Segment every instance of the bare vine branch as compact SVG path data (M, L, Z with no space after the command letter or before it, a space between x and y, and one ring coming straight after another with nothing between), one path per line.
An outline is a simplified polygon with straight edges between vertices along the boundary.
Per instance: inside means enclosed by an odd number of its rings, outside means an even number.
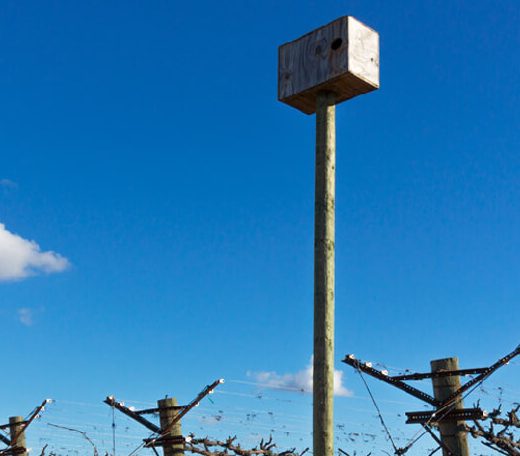
M266 440L262 439L257 447L250 449L243 448L239 443L236 443L237 436L230 437L224 441L218 440L213 440L207 437L200 439L193 438L185 443L185 450L203 456L230 456L230 454L236 456L303 456L308 450L308 448L298 454L295 448L280 452L275 451L276 445L273 441L271 436Z
M520 438L516 437L513 431L515 429L520 429L520 421L517 415L520 409L520 403L507 413L507 418L502 418L500 407L492 411L487 418L489 424L486 429L480 422L475 421L473 426L463 423L464 430L471 434L475 438L480 438L484 439L483 444L500 453L510 456L520 456Z

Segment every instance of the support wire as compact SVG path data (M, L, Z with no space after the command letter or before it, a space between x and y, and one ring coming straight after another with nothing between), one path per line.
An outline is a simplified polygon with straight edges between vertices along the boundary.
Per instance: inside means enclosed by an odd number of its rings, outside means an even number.
M397 447L387 426L384 420L381 412L369 387L367 383L361 370L358 367L357 370L365 386L374 406L375 407L380 421L393 447L395 454L399 454L399 450Z

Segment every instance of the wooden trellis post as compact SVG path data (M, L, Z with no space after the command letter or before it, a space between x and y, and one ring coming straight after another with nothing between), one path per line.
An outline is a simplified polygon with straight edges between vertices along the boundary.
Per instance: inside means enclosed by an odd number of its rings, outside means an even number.
M9 423L0 425L0 442L1 442L8 446L4 449L0 449L0 455L5 456L16 455L27 456L29 453L26 447L26 438L25 431L36 418L40 416L47 404L52 401L49 399L45 399L40 405L35 408L27 418L20 416L13 416L9 418ZM7 429L9 432L9 437L3 434Z
M14 416L9 418L9 422L10 428L9 428L11 440L15 442L15 447L20 450L16 453L22 456L28 456L26 445L25 426L26 428L24 417L20 416Z
M434 410L426 410L414 412L406 412L407 424L421 424L443 450L443 456L469 456L469 449L466 435L467 429L463 429L463 422L469 420L475 421L486 419L489 415L479 407L464 409L463 404L464 395L468 394L482 382L497 370L508 363L517 356L520 356L520 344L513 351L504 356L488 367L481 368L459 369L457 357L431 361L431 372L425 373L411 373L402 375L390 376L387 370L382 371L372 367L372 363L359 360L352 354L347 355L342 361L362 372L400 389L432 406ZM408 384L407 381L432 379L434 397ZM388 431L396 455L405 455L415 443L417 439L412 438L406 446L397 449ZM460 376L476 375L461 386ZM439 428L440 438L436 436L432 429L434 426Z
M458 421L452 420L439 423L438 427L440 435L440 438L444 445L443 450L443 456L450 456L448 451L457 456L469 456L469 448L467 438L467 434L462 428L462 420ZM435 399L442 402L457 392L461 388L460 375L452 375L443 377L432 377L433 390ZM431 373L448 372L456 372L460 370L458 358L455 357L431 361ZM464 408L462 398L459 396L453 405L453 410L460 410Z
M291 42L284 44L279 48L278 99L308 114L316 113L315 229L314 252L314 361L313 388L313 451L315 456L333 456L334 449L333 422L334 329L335 195L335 169L336 155L335 132L335 105L358 95L373 91L379 87L379 37L377 33L352 17L346 16L338 19Z
M184 444L181 442L175 442L175 437L182 436L181 424L180 420L170 427L170 423L172 423L183 408L179 406L175 398L167 398L157 401L160 420L160 425L161 429L169 429L163 436L164 443L163 444L163 448L164 456L184 456ZM171 443L167 441L171 439Z
M191 441L191 437L184 437L181 432L181 419L191 410L199 405L200 401L208 395L213 393L216 387L225 382L223 379L219 379L207 386L188 404L183 406L179 406L175 398L166 398L158 401L158 408L139 410L131 409L121 402L118 402L113 396L109 396L102 402L120 411L153 432L153 436L148 438L143 439L143 447L150 448L158 455L156 447L162 447L164 456L184 456L185 443ZM146 419L144 415L156 414L159 413L160 424L159 426Z

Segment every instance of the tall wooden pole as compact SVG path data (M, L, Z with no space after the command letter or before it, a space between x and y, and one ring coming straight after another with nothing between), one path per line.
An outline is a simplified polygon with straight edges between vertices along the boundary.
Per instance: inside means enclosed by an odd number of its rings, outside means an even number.
M317 96L316 125L315 207L314 276L314 359L313 382L313 456L333 456L334 450L333 400L334 358L334 315L335 207L335 162L336 158L335 135L335 106L336 96L331 92L320 92Z
M166 440L170 437L182 436L181 423L180 421L170 428L170 424L179 412L177 408L178 404L176 398L166 398L158 401L160 424L161 429L169 429L168 433L162 437ZM184 456L184 445L180 443L171 443L163 442L163 450L164 456Z
M442 442L451 452L455 456L469 456L469 449L466 432L460 430L462 421L450 421L439 425L439 430ZM438 400L442 401L450 396L460 388L460 377L457 375L451 376L432 378L434 397ZM449 358L431 361L431 372L444 371L452 371L459 370L459 363L457 357ZM463 403L460 398L455 404L454 409L463 409ZM447 450L443 448L443 456L449 456Z
M278 99L307 114L316 113L316 150L314 276L314 357L313 390L313 456L333 456L334 446L333 403L334 383L334 282L335 216L335 105L379 88L379 35L372 29L351 16L343 16L298 38L279 47L278 58Z
M9 417L10 433L11 440L16 438L16 443L15 447L24 449L25 450L17 454L23 456L28 456L28 452L26 450L26 440L25 433L22 429L25 422L24 417L19 416Z

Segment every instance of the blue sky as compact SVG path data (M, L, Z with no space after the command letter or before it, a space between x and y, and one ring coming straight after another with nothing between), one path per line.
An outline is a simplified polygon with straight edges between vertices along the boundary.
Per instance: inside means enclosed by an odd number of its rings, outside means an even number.
M169 393L186 402L214 378L254 381L254 372L296 373L306 369L312 352L312 318L314 119L276 101L277 47L339 16L351 14L381 33L381 89L337 107L336 358L346 387L356 396L366 395L353 373L339 364L346 352L399 367L426 370L431 359L458 355L465 368L489 364L518 345L520 278L520 101L519 83L520 9L517 1L305 1L150 2L4 2L0 11L0 219L0 241L18 246L25 261L39 261L40 272L23 278L27 270L14 270L13 251L0 250L0 271L16 275L0 282L0 308L4 370L0 416L23 414L46 397L94 404L109 394L148 402ZM505 384L518 385L518 364L513 363L497 378ZM225 384L229 393L257 395L258 385ZM338 398L337 410L351 402L360 399ZM298 402L294 414L305 416L307 408ZM382 395L394 393L375 385Z

